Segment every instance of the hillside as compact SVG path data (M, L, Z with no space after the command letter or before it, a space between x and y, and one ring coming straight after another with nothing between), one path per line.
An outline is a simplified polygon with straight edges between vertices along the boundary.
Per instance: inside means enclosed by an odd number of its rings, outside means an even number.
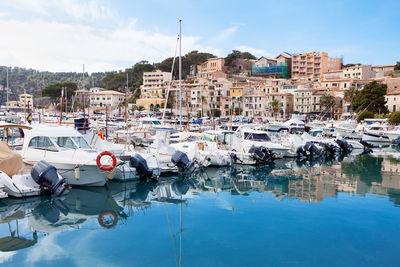
M11 91L10 98L11 100L16 98L17 95L23 93L25 88L27 93L33 94L35 96L40 96L40 87L45 87L51 84L58 82L64 82L69 81L81 84L82 77L82 73L68 72L56 72L56 73L45 71L38 71L33 69L29 69L17 67L10 68L9 66L8 73L8 77L9 87ZM87 87L90 84L91 87L93 81L95 86L102 87L102 80L106 74L101 72L99 73L93 73L89 76L85 72L85 83ZM6 87L7 66L0 66L0 87Z

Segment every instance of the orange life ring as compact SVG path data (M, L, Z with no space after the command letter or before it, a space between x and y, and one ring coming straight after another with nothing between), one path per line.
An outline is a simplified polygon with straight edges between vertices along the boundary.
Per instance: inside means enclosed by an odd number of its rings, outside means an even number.
M103 227L108 229L112 228L117 224L118 220L118 215L113 211L104 211L98 215L98 221L99 225ZM112 221L108 222L109 221L105 221L105 218L109 216L113 218Z
M116 165L117 161L115 155L111 152L107 151L103 151L97 156L96 163L100 170L106 171L110 171L114 169ZM112 158L112 164L111 166L103 165L101 163L101 158L106 155L109 156Z

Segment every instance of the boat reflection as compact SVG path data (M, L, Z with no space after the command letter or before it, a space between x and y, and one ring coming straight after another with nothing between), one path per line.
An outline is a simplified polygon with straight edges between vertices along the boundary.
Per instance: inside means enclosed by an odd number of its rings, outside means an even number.
M400 204L400 160L390 155L381 156L361 155L348 155L339 160L328 158L293 160L278 160L272 165L262 166L235 166L231 168L210 168L199 170L190 177L180 176L165 177L161 180L155 181L109 182L105 188L73 188L69 194L61 197L38 197L22 199L14 199L8 198L0 200L0 224L4 224L4 229L8 228L7 235L0 238L0 251L14 251L35 245L42 235L70 229L109 229L128 223L128 218L137 213L142 214L150 212L153 204L163 202L169 223L167 204L178 205L182 212L182 205L188 205L192 198L199 194L217 194L221 193L245 197L251 195L256 198L258 193L272 194L279 201L299 201L317 203L322 202L324 198L335 197L343 192L360 196L368 194L373 194L385 196L397 206ZM25 226L23 234L19 226L22 220L29 226L29 231Z

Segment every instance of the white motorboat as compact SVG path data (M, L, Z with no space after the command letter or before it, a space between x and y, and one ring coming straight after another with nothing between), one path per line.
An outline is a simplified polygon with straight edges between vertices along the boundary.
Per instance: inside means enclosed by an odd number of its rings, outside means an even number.
M183 142L170 145L178 150L183 152L187 154L188 158L192 161L196 161L201 166L205 167L210 166L231 166L231 161L230 152L219 149L216 143L217 142L213 142L204 140L197 140L190 142Z
M33 166L30 174L21 174L20 172L23 166L22 161L22 157L18 154L14 152L4 143L0 141L0 197L3 198L9 196L20 198L21 197L27 197L51 194L57 195L57 196L65 194L69 192L68 186L65 182L65 179L58 173L54 166L51 165L44 161L40 161Z
M387 143L391 142L391 139L385 126L380 124L370 124L372 125L367 125L363 126L362 139L363 141L368 142L379 142ZM393 134L392 137L394 136Z
M106 183L107 178L111 178L115 173L111 171L117 162L114 158L112 166L110 165L111 157L107 157L106 161L103 156L98 162L99 153L91 148L81 134L71 127L36 124L29 129L22 129L24 134L24 139L22 148L18 151L22 156L25 163L32 165L40 160L44 160L55 166L62 176L66 179L67 183L71 185L88 186L102 186Z
M254 159L253 154L246 152L232 151L231 148L232 141L232 137L234 133L233 131L221 130L208 130L203 133L203 140L213 142L215 142L220 150L227 152L231 158L231 162L236 164L251 165L255 165L259 163Z
M231 151L235 151L248 153L253 146L258 147L262 146L274 152L276 158L283 158L287 153L290 150L278 143L272 142L270 138L267 133L263 131L259 131L247 128L240 128L232 135Z

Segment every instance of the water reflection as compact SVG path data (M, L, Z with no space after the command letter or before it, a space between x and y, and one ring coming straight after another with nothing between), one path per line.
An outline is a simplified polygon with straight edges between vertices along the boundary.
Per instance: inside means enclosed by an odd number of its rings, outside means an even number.
M360 195L373 194L385 196L396 206L400 204L400 161L390 156L378 157L361 155L357 156L348 155L346 158L336 159L327 158L311 160L281 160L270 166L257 167L247 166L236 166L232 168L210 168L197 172L191 177L171 177L158 181L145 182L141 181L136 181L124 183L112 182L103 188L75 188L67 195L58 198L44 197L21 199L4 199L0 201L0 222L3 235L0 239L0 251L8 252L15 251L34 246L43 235L70 229L110 229L117 228L122 224L127 224L127 219L135 214L144 214L151 212L152 204L159 203L165 205L165 212L169 223L168 210L166 205L178 205L180 209L180 234L182 234L182 205L188 205L192 198L202 194L217 194L221 192L227 192L234 196L248 196L253 192L272 194L277 201L299 201L317 203L322 202L326 198L334 197L341 192ZM30 230L24 229L26 233L21 233L19 226L21 221L26 222ZM171 237L173 232L170 225Z

